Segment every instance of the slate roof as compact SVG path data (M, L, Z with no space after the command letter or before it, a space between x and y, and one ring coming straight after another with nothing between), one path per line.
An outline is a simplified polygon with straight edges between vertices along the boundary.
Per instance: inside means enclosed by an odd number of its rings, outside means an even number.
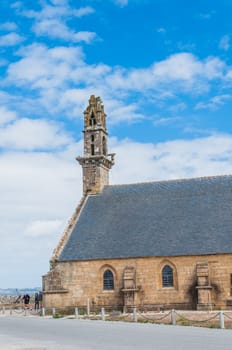
M106 186L101 194L89 196L78 220L60 256L58 261L82 260L158 256L200 255L232 252L232 176L217 176L211 177L124 185Z

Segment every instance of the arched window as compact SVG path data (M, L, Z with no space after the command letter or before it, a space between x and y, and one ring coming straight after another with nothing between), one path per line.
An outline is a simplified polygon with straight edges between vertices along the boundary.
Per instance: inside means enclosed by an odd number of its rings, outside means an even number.
M172 287L174 286L173 279L173 270L169 265L165 265L163 269L162 270L162 286L165 287Z
M91 155L94 155L95 154L94 145L95 144L91 144Z
M114 277L112 271L108 269L108 270L105 271L103 275L103 289L106 290L113 290L114 288Z
M92 112L89 120L89 125L91 126L96 125L96 119L94 114L92 110Z

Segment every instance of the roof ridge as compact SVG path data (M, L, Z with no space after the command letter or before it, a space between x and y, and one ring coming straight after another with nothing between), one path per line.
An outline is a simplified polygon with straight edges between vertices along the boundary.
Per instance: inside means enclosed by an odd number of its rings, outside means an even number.
M126 186L130 185L149 184L161 183L180 182L184 181L183 182L192 180L196 181L197 180L203 180L210 179L232 177L232 174L226 174L222 175L215 175L203 176L187 178L171 179L159 180L149 181L137 182L133 183L115 184L106 185L104 188L113 187Z

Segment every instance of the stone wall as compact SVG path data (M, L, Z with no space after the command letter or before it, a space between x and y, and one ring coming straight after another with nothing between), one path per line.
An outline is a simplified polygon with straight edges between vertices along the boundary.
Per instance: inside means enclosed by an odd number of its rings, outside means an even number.
M87 297L92 305L123 305L125 295L122 291L124 287L124 282L123 278L125 269L129 267L133 267L135 271L135 284L133 292L133 302L135 306L157 305L193 309L197 307L197 291L196 287L197 281L196 268L197 270L197 264L207 262L209 273L209 283L212 288L209 289L209 293L204 294L206 299L200 302L208 304L215 308L220 307L226 308L232 301L232 297L230 294L230 274L232 274L232 254L226 254L222 255L196 256L171 257L167 258L160 257L119 259L87 261L71 262L58 262L53 270L43 277L44 293L44 303L45 307L57 307L86 305ZM167 264L173 268L174 276L174 286L163 288L162 283L162 269ZM114 290L110 291L103 290L103 274L106 269L110 269L113 273L114 277Z

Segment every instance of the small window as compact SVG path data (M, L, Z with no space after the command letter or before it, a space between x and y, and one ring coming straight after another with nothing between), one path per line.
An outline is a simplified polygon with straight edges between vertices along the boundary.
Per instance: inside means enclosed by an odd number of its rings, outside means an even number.
M91 155L94 155L95 154L94 145L95 144L91 144Z
M94 135L91 135L91 142L94 142Z
M162 286L165 287L173 287L173 270L169 265L165 265L162 271Z
M89 125L91 126L96 125L96 119L94 114L92 110L92 112L89 120Z
M104 272L103 279L103 289L106 290L113 290L114 288L114 278L113 274L111 270L107 270Z

